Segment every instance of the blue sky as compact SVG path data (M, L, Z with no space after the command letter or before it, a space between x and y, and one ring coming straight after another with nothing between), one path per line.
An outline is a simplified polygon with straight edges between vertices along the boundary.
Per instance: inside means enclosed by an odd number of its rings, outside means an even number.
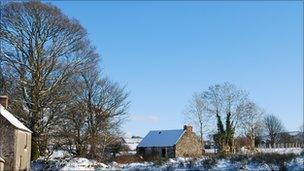
M174 129L182 127L184 118L182 114L193 92L205 90L211 85L228 81L249 92L251 98L268 112L276 115L282 120L288 130L298 130L303 121L303 2L257 2L239 2L235 1L227 2L215 2L197 1L191 2L179 1L163 2L157 1L135 2L104 2L92 1L62 2L56 1L52 3L59 7L66 15L78 19L83 26L87 29L90 39L102 57L101 66L105 75L122 84L130 91L130 119L124 126L125 133L144 136L150 129Z

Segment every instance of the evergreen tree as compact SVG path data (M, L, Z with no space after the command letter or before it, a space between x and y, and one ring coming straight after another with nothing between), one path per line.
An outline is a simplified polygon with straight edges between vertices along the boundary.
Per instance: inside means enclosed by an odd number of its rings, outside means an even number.
M213 137L215 142L219 148L220 151L222 151L225 144L225 132L223 124L221 118L219 114L216 115L217 119L217 124L218 130L217 134L213 135L215 136Z
M225 132L226 136L225 140L226 138L226 143L228 144L230 148L233 148L233 143L234 131L233 124L231 120L231 113L229 112L227 113L226 122L226 130Z
M224 133L225 132L223 124L221 118L219 114L216 114L217 120L218 133Z

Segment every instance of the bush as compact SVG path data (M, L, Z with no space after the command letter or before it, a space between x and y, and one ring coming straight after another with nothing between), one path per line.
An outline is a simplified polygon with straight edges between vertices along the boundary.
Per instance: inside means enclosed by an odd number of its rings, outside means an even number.
M162 166L167 160L168 162L168 158L159 157L155 157L153 160L155 165L158 166Z
M258 163L264 163L269 164L278 165L282 168L286 167L285 166L285 163L290 161L296 157L296 155L292 153L288 154L269 153L268 153L259 153L252 157L252 161Z
M304 157L304 148L300 154L300 156Z
M114 160L118 163L124 164L128 163L143 162L144 160L143 158L137 155L124 155L116 157L116 160Z
M194 158L190 160L186 163L186 168L191 169L195 166L195 163L197 159L195 158Z
M247 161L248 161L249 157L248 155L240 154L236 155L234 155L230 156L230 160L232 164L233 163L239 162L243 163Z
M208 158L204 160L203 161L202 163L205 169L210 169L217 164L217 159L213 158Z
M218 159L226 159L230 156L227 154L223 153L220 153L216 154L215 158Z

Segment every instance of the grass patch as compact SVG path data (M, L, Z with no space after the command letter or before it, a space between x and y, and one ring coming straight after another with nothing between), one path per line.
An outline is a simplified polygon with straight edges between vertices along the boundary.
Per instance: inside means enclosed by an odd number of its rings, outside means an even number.
M139 157L141 156L135 155L123 155L121 156L117 156L115 161L118 163L125 164L129 163L144 162L143 158Z

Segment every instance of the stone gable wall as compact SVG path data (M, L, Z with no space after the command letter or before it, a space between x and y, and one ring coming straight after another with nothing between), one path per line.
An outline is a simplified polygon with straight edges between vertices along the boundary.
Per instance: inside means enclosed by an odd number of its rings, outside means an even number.
M14 170L15 152L14 145L15 147L15 127L10 124L4 117L0 115L0 155L5 161L4 166L4 170Z
M202 145L202 144L197 137L195 133L189 130L186 130L185 132L178 142L175 147L175 151L176 157L198 157L202 155L203 154Z

